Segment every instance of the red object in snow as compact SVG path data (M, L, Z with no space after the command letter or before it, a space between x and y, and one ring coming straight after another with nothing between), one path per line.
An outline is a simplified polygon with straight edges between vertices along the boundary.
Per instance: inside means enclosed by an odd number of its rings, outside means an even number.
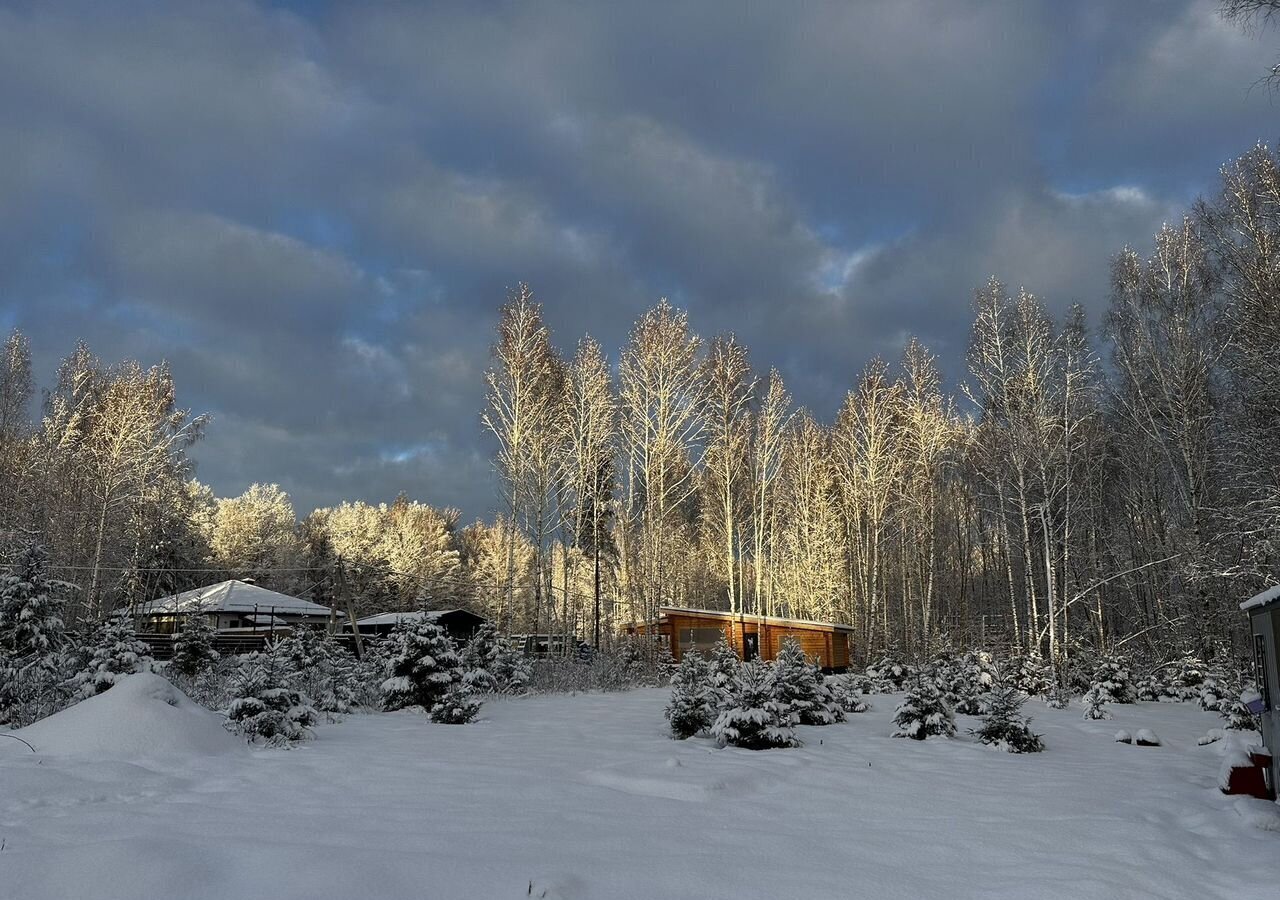
M1266 800L1275 800L1275 794L1267 782L1266 774L1270 768L1272 758L1269 752L1263 748L1253 747L1248 750L1249 765L1237 765L1230 768L1226 784L1222 789L1224 793L1234 795L1246 795Z

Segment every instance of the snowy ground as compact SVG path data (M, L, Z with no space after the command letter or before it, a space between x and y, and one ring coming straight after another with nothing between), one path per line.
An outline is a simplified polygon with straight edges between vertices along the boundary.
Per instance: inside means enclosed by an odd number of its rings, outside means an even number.
M317 739L297 750L251 750L222 742L180 702L136 718L158 736L141 746L120 737L118 759L103 739L84 757L77 736L104 717L119 721L125 704L21 732L44 750L34 755L13 740L0 740L0 896L29 900L187 898L487 898L832 898L1276 898L1280 889L1280 832L1259 830L1242 817L1255 809L1220 794L1215 786L1222 744L1198 747L1194 740L1220 720L1185 703L1115 707L1115 720L1093 723L1034 702L1027 705L1049 748L1043 755L1015 756L982 747L967 737L919 742L889 738L893 697L875 697L876 709L841 726L802 729L804 748L759 753L667 739L664 732L665 690L622 694L530 697L490 702L477 725L442 727L414 713L359 715L318 729ZM1157 731L1166 746L1146 749L1112 742L1115 730ZM186 715L196 736L187 741L163 737L169 715L178 724ZM163 689L134 689L133 706Z

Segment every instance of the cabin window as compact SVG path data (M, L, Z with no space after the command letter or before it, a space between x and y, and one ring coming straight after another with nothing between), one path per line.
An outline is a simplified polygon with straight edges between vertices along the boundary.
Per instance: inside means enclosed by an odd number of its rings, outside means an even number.
M681 653L692 652L710 653L714 647L723 638L723 631L719 628L712 627L710 628L688 628L680 629L679 637Z

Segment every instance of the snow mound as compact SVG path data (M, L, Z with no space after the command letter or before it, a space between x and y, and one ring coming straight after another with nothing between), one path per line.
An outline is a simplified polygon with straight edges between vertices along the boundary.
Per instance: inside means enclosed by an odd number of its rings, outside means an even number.
M222 727L222 717L197 705L163 677L153 673L137 673L124 677L108 690L14 733L35 748L38 753L50 756L86 756L122 759L219 754L242 750L241 742Z

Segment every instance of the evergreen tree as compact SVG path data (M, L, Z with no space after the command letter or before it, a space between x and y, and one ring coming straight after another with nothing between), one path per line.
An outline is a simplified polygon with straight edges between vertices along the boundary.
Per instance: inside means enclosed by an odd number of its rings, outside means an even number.
M956 733L954 713L932 680L917 676L895 712L893 737L923 740L935 735L950 737Z
M831 680L831 687L835 701L845 713L863 713L872 707L866 697L865 687L866 681L866 676L847 674L838 676Z
M47 667L66 639L62 613L65 592L72 586L47 578L48 553L43 546L31 545L23 553L10 572L0 578L0 652L14 660L27 660Z
M1029 727L1030 720L1023 717L1020 711L1026 697L1013 685L999 685L990 692L990 703L981 727L971 732L983 743L997 746L1014 753L1041 752L1044 746L1041 736L1034 734Z
M335 640L329 638L324 641L325 655L323 681L315 696L314 704L318 710L328 713L347 713L354 707L361 705L361 673L356 656Z
M1011 660L1012 680L1013 686L1030 697L1047 697L1053 688L1054 682L1052 669L1037 650L1029 654Z
M1199 697L1199 706L1206 711L1221 711L1224 699L1231 697L1232 689L1228 679L1219 673L1211 671L1207 673L1200 686Z
M96 634L85 667L73 678L73 688L78 696L86 698L106 691L118 680L126 675L151 670L152 664L148 646L137 638L132 619L122 614L110 615L101 625Z
M1206 680L1210 678L1209 669L1201 659L1193 655L1186 655L1167 668L1167 681L1161 686L1160 697L1180 701L1200 700Z
M462 680L451 682L440 697L430 708L429 715L433 722L444 724L465 724L474 720L482 705L482 698L468 688Z
M461 680L461 661L446 633L432 621L422 618L414 620L403 620L392 634L387 651L386 674L382 687L385 709L394 710L416 705L429 712L454 682Z
M1129 704L1136 701L1137 693L1128 664L1118 656L1107 656L1100 661L1094 673L1093 684L1101 687L1111 698L1110 702Z
M489 668L494 657L499 651L499 641L495 626L490 622L484 622L463 648L460 657L463 670L463 682L474 694L490 694L499 692L499 682Z
M870 680L871 689L878 693L887 693L899 690L915 675L912 667L898 660L892 652L888 652L875 663L866 668L865 673Z
M674 739L686 739L708 728L715 722L718 693L713 687L710 664L700 653L688 652L682 658L671 681L672 690L671 699L665 711Z
M785 747L800 746L793 729L799 717L778 697L773 674L764 663L755 660L741 665L732 689L728 706L721 711L712 727L712 733L718 742L754 750Z
M722 635L712 648L709 663L710 679L712 687L719 693L722 698L728 698L734 690L742 663L737 654Z
M264 653L253 653L243 658L232 680L232 702L228 710L228 717L235 727L251 741L288 742L302 740L311 736L310 726L316 722L316 711L310 704L309 699L291 684L291 666L287 659L276 652L269 651Z
M209 669L218 661L219 655L213 644L218 631L208 617L200 613L194 613L187 616L175 640L169 668L187 677L192 678Z
M1246 686L1244 690L1237 692L1229 698L1221 701L1219 705L1219 713L1226 721L1225 730L1261 731L1259 718L1249 711L1245 703L1245 695L1256 696L1256 690L1250 686Z
M1114 699L1103 683L1096 683L1082 696L1082 702L1084 706L1083 718L1090 720L1103 720L1111 718L1111 714L1106 708L1106 704L1114 701Z
M980 649L967 652L961 662L961 676L964 684L954 706L956 713L970 715L982 715L986 712L988 692L995 686L998 675L991 654Z

